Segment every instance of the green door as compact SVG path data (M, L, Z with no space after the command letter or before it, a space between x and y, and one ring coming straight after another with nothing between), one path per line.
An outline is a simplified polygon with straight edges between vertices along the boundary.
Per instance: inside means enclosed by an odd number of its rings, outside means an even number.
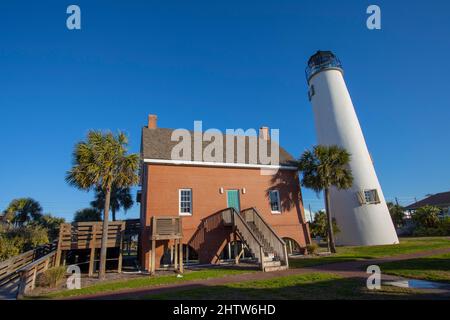
M240 212L239 192L239 190L227 190L227 207L231 207L235 208L237 212Z

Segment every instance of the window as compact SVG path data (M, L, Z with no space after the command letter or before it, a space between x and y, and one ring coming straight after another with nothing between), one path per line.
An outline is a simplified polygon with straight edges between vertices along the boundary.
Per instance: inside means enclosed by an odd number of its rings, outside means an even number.
M358 193L359 200L361 205L364 204L375 204L380 203L380 201L378 193L376 189L372 189L368 190L364 190L363 192Z
M180 189L179 192L179 214L182 215L192 215L192 189Z
M272 213L281 213L280 202L279 190L272 190L270 191L269 192L269 197L271 209Z

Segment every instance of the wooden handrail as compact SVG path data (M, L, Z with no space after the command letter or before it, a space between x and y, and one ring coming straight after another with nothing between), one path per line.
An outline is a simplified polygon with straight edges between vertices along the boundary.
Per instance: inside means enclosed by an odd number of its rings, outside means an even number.
M284 244L285 244L284 240L280 237L278 235L269 224L265 221L261 215L255 207L250 207L252 208L248 208L241 211L245 213L247 211L253 210L254 212L261 220L267 227L278 240Z
M252 207L251 208L245 209L240 212L247 217L248 213L252 214L253 219L255 223L257 229L262 233L264 238L268 241L269 244L275 252L282 260L287 267L289 264L287 250L285 242L281 239L269 224L268 224L257 210L256 208Z
M233 213L234 223L235 226L236 224L235 219L238 218L242 223L242 224L244 227L251 235L254 239L259 245L259 246L263 247L263 245L261 241L256 237L251 229L239 213L233 208L231 208Z
M17 271L18 272L28 271L35 267L44 261L49 260L47 259L53 258L56 253L55 251L54 251L50 253L25 266Z
M52 251L52 252L43 257L40 258L17 271L20 277L19 284L18 293L17 297L20 298L27 294L35 288L37 276L42 273L51 268L55 266L56 259L56 251Z
M4 261L0 262L0 285L7 283L11 280L17 276L17 273L20 269L43 256L51 252L56 250L57 241L47 244L41 245L33 249Z
M263 247L264 247L263 243L259 240L243 218L234 208L230 207L222 211L223 212L230 211L232 218L232 223L237 232L243 241L245 240L249 248L255 255L259 256L259 261L261 265L261 268L264 272L264 252Z

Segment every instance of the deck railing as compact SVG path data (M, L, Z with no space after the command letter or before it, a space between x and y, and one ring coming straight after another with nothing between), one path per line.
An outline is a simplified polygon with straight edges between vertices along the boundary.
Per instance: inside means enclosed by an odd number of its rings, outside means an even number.
M151 235L152 239L159 240L169 239L182 238L182 219L178 216L152 216L152 231Z
M288 259L287 248L285 243L276 233L273 229L262 217L259 213L256 208L252 207L241 211L241 215L247 223L254 223L256 227L261 233L264 238L268 243L273 250L276 256L288 267Z
M250 227L239 213L233 208L228 208L222 211L222 218L225 225L233 225L235 228L242 241L245 242L249 249L254 253L255 257L261 265L261 269L264 270L264 246L262 242L258 239Z
M88 249L93 247L100 248L102 240L103 222L99 221L100 222L80 222L71 224L67 223L61 224L58 250L84 249ZM108 232L107 247L119 247L122 239L125 228L125 222L123 221L108 222Z
M97 249L101 248L102 244L103 222L100 221L96 222L81 222L69 224L67 223L61 224L57 250L55 260L58 267L62 259L62 255L71 250L90 249L89 270L89 276L93 276L94 270L96 248ZM107 242L106 244L107 248L111 248L115 247L119 248L118 267L117 271L120 273L122 268L122 242L125 229L125 221L114 221L112 222L108 222Z
M18 271L20 279L18 293L18 298L22 297L27 294L35 288L37 276L50 268L54 267L56 262L56 252L54 251L27 265Z
M51 252L56 249L56 242L51 243L39 246L34 249L21 254L4 261L0 262L0 286L8 282L13 278L17 277L17 271L30 263Z

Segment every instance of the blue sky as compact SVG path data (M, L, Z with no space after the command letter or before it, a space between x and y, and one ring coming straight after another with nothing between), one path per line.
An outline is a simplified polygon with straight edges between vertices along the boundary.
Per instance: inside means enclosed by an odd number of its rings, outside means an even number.
M280 141L296 157L316 142L311 106L308 100L304 70L307 59L317 50L333 50L344 64L345 77L387 200L397 197L405 204L425 195L449 190L450 166L450 98L450 58L450 3L446 1L375 1L382 9L382 30L370 31L366 27L368 1L123 1L41 1L5 0L0 4L0 211L14 198L28 196L40 201L45 212L71 219L76 210L88 206L93 195L71 188L64 182L65 172L71 167L71 153L75 143L84 138L89 129L122 129L130 135L130 151L139 152L140 131L150 113L158 114L160 127L193 128L193 120L203 120L203 128L257 128L263 125L280 129ZM80 5L82 14L82 31L69 31L66 27L66 7L71 4ZM322 200L309 190L304 190L305 205L317 209L322 207ZM137 205L126 216L138 217Z

